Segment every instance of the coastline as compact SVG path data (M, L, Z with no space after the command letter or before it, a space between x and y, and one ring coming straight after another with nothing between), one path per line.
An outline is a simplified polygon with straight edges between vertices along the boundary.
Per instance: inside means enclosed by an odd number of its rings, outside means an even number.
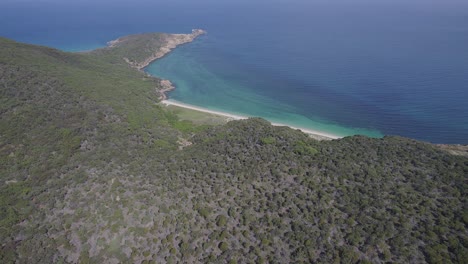
M159 48L151 53L142 61L133 61L126 57L122 57L130 66L140 71L144 71L144 68L153 62L165 56L178 46L184 44L194 41L197 37L206 33L206 31L199 29L193 29L191 34L164 34L162 39L163 43ZM209 109L179 102L174 100L169 100L167 93L175 89L175 87L170 80L158 78L160 81L160 87L163 89L157 89L157 91L160 95L159 99L161 104L168 106L168 105L172 105L192 110L221 116L227 118L227 121L245 119L247 119L251 116L238 115L220 111L209 110ZM299 127L295 127L290 125L268 121L275 126L286 126L295 129L300 130L305 133L318 140L329 140L343 138L340 136L329 133ZM131 36L128 36L120 38L107 42L107 48L110 49L117 48L127 42Z
M175 34L157 33L160 37L159 41L163 44L155 50L151 51L146 58L142 61L131 60L127 57L122 58L127 64L136 69L143 72L145 68L153 62L163 57L169 53L174 49L180 45L192 42L199 36L208 33L204 30L200 29L192 29L192 32L189 34ZM167 92L175 89L175 88L171 81L160 78L158 78L161 89L156 89L160 95L159 100L164 100L168 99ZM118 48L125 45L127 42L131 42L137 35L131 35L118 38L114 40L108 41L106 49L113 49Z
M140 71L156 60L162 58L178 46L184 44L189 43L195 40L198 36L208 33L201 29L193 29L191 34L171 34L169 38L166 39L166 43L159 51L155 53L144 61L140 63L137 67Z
M192 42L199 36L208 33L204 30L200 29L192 29L192 33L188 34L161 34L161 40L163 44L159 49L150 54L147 58L142 61L133 61L126 57L123 58L129 65L141 71L150 64L156 60L162 58L170 52L175 48L180 45ZM107 42L107 48L111 49L116 48L128 41L132 36L126 36Z
M166 93L171 91L175 89L175 87L170 80L161 79L160 84L161 85L163 89L157 91L160 93L160 98L159 96L160 101L163 101L168 99L168 97Z
M249 116L238 115L220 111L212 110L205 108L184 103L175 100L169 99L163 99L160 103L166 106L172 105L196 111L212 114L225 117L230 121L233 120L237 120L248 119ZM286 124L278 123L270 123L274 126L286 126L291 128L300 130L305 133L318 140L330 140L342 138L341 136L335 135L328 133L309 129L291 126Z

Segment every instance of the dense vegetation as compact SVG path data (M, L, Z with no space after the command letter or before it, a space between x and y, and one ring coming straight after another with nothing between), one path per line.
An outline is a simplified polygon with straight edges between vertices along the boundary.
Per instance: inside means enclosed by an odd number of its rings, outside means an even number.
M340 263L421 263L468 263L467 157L451 155L429 144L398 137L374 139L359 136L330 141L317 141L300 132L284 127L273 127L262 119L234 121L222 126L201 126L182 121L173 113L157 104L159 81L131 68L110 50L105 51L106 60L99 54L71 54L44 47L32 46L0 38L0 263L41 263L61 262L80 263L154 263L169 262L274 263L297 262Z
M113 48L104 48L95 50L90 53L94 56L99 57L100 60L104 60L110 62L117 63L122 62L122 58L126 58L130 61L139 63L144 61L153 54L157 52L163 45L170 36L170 34L158 33L151 33L149 34L141 34L131 35L120 38L116 40Z

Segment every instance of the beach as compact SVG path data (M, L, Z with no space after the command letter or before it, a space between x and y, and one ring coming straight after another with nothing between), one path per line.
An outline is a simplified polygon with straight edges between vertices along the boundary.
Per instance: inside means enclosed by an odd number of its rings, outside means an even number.
M246 116L233 114L219 111L212 110L205 108L188 104L187 104L170 99L161 100L161 104L168 106L171 105L180 107L197 111L217 115L222 116L228 118L228 120L238 120L247 119L251 116ZM305 133L310 135L314 138L320 140L329 140L342 138L342 137L328 133L323 132L314 130L297 127L294 127L289 125L278 123L272 123L272 125L277 126L286 126L291 128L300 130Z

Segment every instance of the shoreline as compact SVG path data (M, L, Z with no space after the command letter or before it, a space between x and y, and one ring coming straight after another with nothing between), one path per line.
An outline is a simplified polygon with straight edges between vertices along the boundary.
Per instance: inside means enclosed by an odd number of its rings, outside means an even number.
M144 61L140 63L137 67L140 70L142 70L148 66L153 62L163 57L169 53L178 46L184 44L192 42L199 36L208 33L204 30L200 29L192 29L192 33L188 34L171 34L169 38L166 41L166 45L160 48L160 50Z
M207 34L206 30L198 29L192 29L192 32L189 34L169 34L165 33L161 34L164 44L142 61L131 61L128 57L123 57L123 60L132 67L138 70L138 71L145 72L145 68L155 61L167 55L174 49L181 45L186 44L192 42L201 35ZM162 101L168 99L167 93L175 89L175 87L170 80L163 79L156 76L153 76L146 72L147 76L156 77L159 81L160 86L163 89L156 89L160 95L158 99ZM129 36L124 36L107 42L107 49L111 49L116 48L128 41Z
M165 56L180 45L192 42L199 36L208 33L201 29L193 29L191 34L169 34L165 35L164 40L165 43L156 51L144 60L139 62L135 61L132 61L125 57L123 59L132 67L140 71L142 71L153 62ZM247 119L251 116L246 116L227 113L228 112L217 111L184 103L169 99L167 93L177 88L170 82L172 81L153 76L160 80L160 86L163 88L158 90L160 103L167 106L172 105L197 111L216 115L226 117L228 121L235 120ZM285 124L272 122L268 120L273 126L286 126L303 132L318 140L329 140L342 138L342 137L334 134L293 126ZM115 48L125 42L128 36L109 41L107 44L107 48Z
M175 87L170 80L162 79L161 78L160 85L161 85L163 89L157 91L161 94L160 95L159 99L162 103L162 101L167 100L169 99L167 94L166 93L171 91L175 89Z
M229 121L234 120L238 120L247 119L251 116L238 115L220 111L212 110L202 107L192 105L180 102L175 100L169 99L164 99L159 102L166 106L172 105L188 109L197 111L216 115L226 117ZM274 126L286 126L295 129L300 130L305 133L310 135L314 138L318 140L330 140L343 138L340 136L324 132L322 132L310 129L302 128L280 123L275 123L268 121Z
M192 42L199 36L208 33L204 30L200 29L192 29L192 32L189 34L163 34L162 36L164 43L158 50L153 53L143 61L132 61L126 57L122 58L131 66L141 71L153 62L163 57L169 53L174 49L180 45ZM107 48L111 49L119 46L127 40L129 36L126 36L107 42Z

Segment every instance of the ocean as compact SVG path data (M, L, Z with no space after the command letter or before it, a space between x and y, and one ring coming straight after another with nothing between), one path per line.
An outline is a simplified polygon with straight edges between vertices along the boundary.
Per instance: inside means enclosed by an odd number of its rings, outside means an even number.
M54 0L5 0L0 3L0 35L23 42L50 46L67 51L80 51L105 46L108 41L124 35L146 32L188 33L194 28L203 28L209 33L189 44L183 45L145 69L149 74L171 80L177 88L168 97L181 102L220 111L251 116L259 116L274 122L326 132L342 136L362 134L374 137L397 135L435 143L449 143L468 144L468 2L455 0L442 1L432 0L373 0L308 0L257 0L217 1L211 0L189 1L177 0L95 1L85 0L78 3Z

